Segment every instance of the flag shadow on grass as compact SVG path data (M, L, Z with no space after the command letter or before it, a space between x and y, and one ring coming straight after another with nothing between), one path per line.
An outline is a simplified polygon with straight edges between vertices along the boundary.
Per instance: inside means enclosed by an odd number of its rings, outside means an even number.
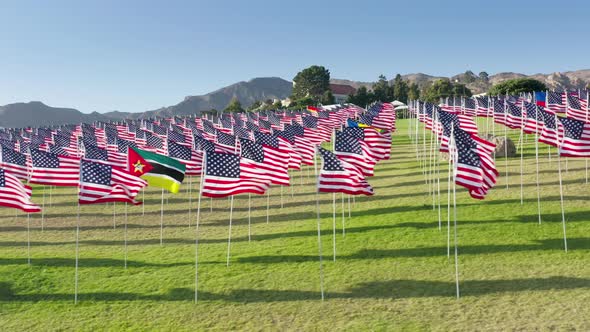
M490 254L495 254L532 251L546 251L553 250L557 253L563 253L563 239L553 239L539 240L531 244L484 245L459 245L459 256L471 255ZM364 249L349 255L339 255L338 260L350 260L402 258L434 257L441 256L447 256L447 246L438 246L436 247L404 248L402 249ZM318 255L265 255L259 256L239 257L235 260L239 263L270 264L283 263L291 263L314 262L318 260ZM574 250L590 250L590 238L568 238L568 246Z
M311 230L307 231L301 231L281 233L259 234L253 234L250 239L246 236L237 236L232 237L232 242L264 241L280 239L306 237L313 237L317 236L317 230ZM348 227L345 231L349 234L353 234L374 231L407 227L396 224L390 225L378 225L358 227ZM82 240L78 242L82 245L105 246L124 246L124 240ZM128 240L126 244L130 247L141 245L149 245L160 246L160 238L154 238L152 239ZM41 241L34 241L30 242L32 247L51 246L74 245L75 241L57 241L53 242ZM177 238L168 238L164 240L168 246L176 244L185 245L195 245L195 239ZM0 241L0 247L27 247L27 241ZM227 238L210 239L208 238L202 238L198 240L200 244L224 244L228 242ZM321 233L324 236L331 236L333 231L330 229L323 229ZM3 265L5 261L0 257L0 265ZM185 224L181 226L187 227Z
M97 258L79 258L79 267L84 268L111 267L123 267L125 263L123 259ZM75 267L75 258L31 258L31 265L35 267ZM127 265L129 268L136 267L158 267L165 268L169 267L188 266L194 265L194 262L153 263L133 260L127 260ZM28 260L25 256L24 258L0 258L0 265L27 265ZM208 262L204 262L203 264L208 264Z
M400 280L380 281L361 283L344 292L326 292L326 299L387 299L424 298L437 297L453 299L456 295L454 282L419 280ZM489 280L467 280L461 281L462 297L473 297L491 294L567 290L590 288L590 278L560 277L517 279ZM222 293L214 293L201 290L199 296L199 301L214 301L242 303L305 301L321 301L320 293L316 291L282 290L250 289L238 289ZM102 302L123 301L179 301L190 302L194 300L194 289L186 288L174 288L163 294L146 294L126 292L105 292L83 293L78 294L80 301L98 301ZM14 291L11 284L6 282L0 282L0 301L19 302L58 301L72 302L74 295L69 293L41 293L19 294Z

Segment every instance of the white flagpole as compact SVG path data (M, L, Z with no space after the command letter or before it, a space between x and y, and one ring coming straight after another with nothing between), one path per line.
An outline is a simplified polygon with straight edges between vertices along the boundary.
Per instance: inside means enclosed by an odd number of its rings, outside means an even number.
M249 192L248 197L248 241L251 242L251 195Z
M127 234L128 212L127 214L128 203L125 203L125 207L124 226L124 264L125 270L127 267L127 258L128 254L127 239Z
M283 187L281 184L280 189L281 187L280 200L280 206L282 210L283 207Z
M195 230L195 296L194 300L196 304L198 301L198 255L199 233L200 218L201 204L201 200L203 188L204 181L204 177L206 165L206 152L204 152L203 159L202 169L199 186L200 187L199 192L197 208L197 214Z
M350 220L351 216L351 198L349 194L348 196L348 217Z
M521 125L520 137L519 141L520 149L520 200L522 206L523 204L523 155L523 146L524 148L523 131L522 127Z
M75 252L75 300L75 304L77 304L78 300L78 277L79 255L79 239L80 225L79 227L80 221L80 205L78 202L77 215L76 233Z
M510 188L509 187L509 181L508 162L508 155L507 151L508 147L507 125L506 124L504 125L505 145L504 147L505 151L505 162L506 182L506 189ZM505 119L507 118L505 112ZM506 107L504 111L506 112ZM505 122L506 123L506 119Z
M536 183L538 215L538 221L540 225L541 223L541 209L540 197L539 174L539 143L538 139L539 123L538 123L540 115L539 113L539 109L536 105L535 137L535 148L536 170Z
M163 225L164 207L164 190L162 187L161 194L161 208L160 229L160 244L162 247L163 243Z
M267 191L267 210L266 219L268 225L269 223L269 214L270 198L270 186Z
M228 242L227 253L227 257L226 266L229 266L230 262L230 257L231 239L232 227L233 209L234 197L232 194L230 201L230 210L229 225Z
M456 290L456 294L457 298L460 298L459 275L458 249L458 245L457 224L457 218L456 195L456 184L454 180L453 183L453 197L454 225L454 241L455 249L454 247L455 267Z
M321 235L321 220L320 216L319 193L319 176L317 162L317 147L316 149L316 156L314 156L314 165L316 180L316 201L317 223L318 246L320 269L320 284L321 296L322 302L325 298L324 293L324 280L323 263Z
M49 205L51 208L52 204L52 186L49 186Z
M344 193L341 193L341 199L342 221L342 235L344 238L345 234L345 206Z
M30 248L31 247L30 242L30 213L27 213L27 251L28 263L29 267L31 265L31 261Z
M146 215L145 214L145 188L142 188L142 216Z
M116 204L117 203L113 202L113 229L116 229Z
M559 178L560 200L561 212L562 218L562 222L564 241L564 247L566 253L568 251L567 240L566 231L565 214L564 210L563 189L562 182L561 161L560 152L558 149L558 172Z
M333 261L336 261L336 194L334 191L333 196L333 241Z
M42 202L41 219L41 230L43 233L44 229L45 213L45 190L46 186L43 186L43 195Z
M188 225L190 229L191 225L192 209L192 176L189 176L189 188L188 190L189 194L189 198L188 215Z
M447 197L447 255L450 260L450 236L451 218L450 214L451 188L452 171L451 167L452 159L450 145L449 146L449 154L448 175Z

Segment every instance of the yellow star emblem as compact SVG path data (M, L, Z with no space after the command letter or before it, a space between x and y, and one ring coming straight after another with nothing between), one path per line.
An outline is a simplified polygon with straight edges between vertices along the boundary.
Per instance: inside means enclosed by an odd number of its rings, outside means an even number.
M145 165L143 164L138 160L134 165L133 163L134 168L134 172L136 172L143 173L143 169Z

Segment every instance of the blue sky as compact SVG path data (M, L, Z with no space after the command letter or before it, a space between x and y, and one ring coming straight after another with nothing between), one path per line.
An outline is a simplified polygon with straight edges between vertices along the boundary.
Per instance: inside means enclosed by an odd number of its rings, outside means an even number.
M563 71L590 68L590 1L409 1L306 1L110 1L7 1L0 1L0 105L16 102L38 100L53 106L76 108L84 112L116 110L138 112L175 104L186 96L206 93L235 82L263 76L278 76L290 80L300 70L312 64L325 65L334 77L365 81L375 80L380 73L390 77L398 73L422 72L435 75L452 75L466 70L490 72L513 71L528 73Z

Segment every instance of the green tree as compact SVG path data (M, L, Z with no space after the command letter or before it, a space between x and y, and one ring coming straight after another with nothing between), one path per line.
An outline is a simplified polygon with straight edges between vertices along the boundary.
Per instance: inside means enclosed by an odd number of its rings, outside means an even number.
M250 105L247 109L247 111L253 111L261 107L262 106L262 102L257 100L258 101L256 101Z
M433 103L438 103L440 100L440 98L445 98L453 95L453 86L449 79L439 79L432 84L426 88L422 97L424 100Z
M224 112L243 112L244 110L241 104L237 98L238 97L233 97L228 105L224 110Z
M411 83L409 87L408 94L408 99L411 100L418 100L420 97L420 91L418 85L415 83Z
M502 82L495 85L489 90L489 95L512 94L518 94L524 92L528 92L541 91L548 90L545 84L537 80L529 78L516 78L518 79L513 79Z
M280 109L282 108L282 104L280 100L277 100L276 102L272 104L272 108L275 109Z
M315 102L319 102L325 92L329 90L330 73L329 70L321 66L314 65L301 71L294 77L293 82L294 82L291 99L296 100L309 97L313 99Z
M466 87L465 84L461 84L457 83L455 84L453 84L452 93L453 95L458 96L463 96L470 97L473 95L472 94L471 90Z
M393 82L393 91L394 99L395 99L404 103L407 103L408 97L408 93L409 89L408 84L405 80L404 81L400 74L397 74Z
M331 90L328 90L324 92L320 101L323 105L327 105L334 104L335 102L335 98L332 93Z
M389 83L384 75L380 75L378 81L374 84L372 89L373 91L374 99L380 101L386 102L389 101L393 101L389 99L391 96Z
M474 82L477 78L474 73L470 70L468 70L464 73L463 77L463 81L466 83L470 83Z
M487 72L483 71L479 73L479 79L483 82L487 83L489 80L489 74Z
M367 105L372 102L374 97L372 93L369 92L366 86L360 86L354 95L350 95L347 99L347 103L352 103L361 107L365 107Z

